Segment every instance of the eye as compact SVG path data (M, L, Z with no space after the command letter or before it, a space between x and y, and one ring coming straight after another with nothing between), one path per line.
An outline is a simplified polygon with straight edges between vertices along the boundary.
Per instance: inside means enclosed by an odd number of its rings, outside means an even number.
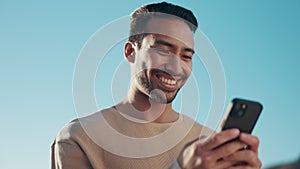
M162 55L168 55L173 54L169 51L161 48L155 48L158 53Z
M192 60L192 56L184 55L182 55L182 58L186 60Z

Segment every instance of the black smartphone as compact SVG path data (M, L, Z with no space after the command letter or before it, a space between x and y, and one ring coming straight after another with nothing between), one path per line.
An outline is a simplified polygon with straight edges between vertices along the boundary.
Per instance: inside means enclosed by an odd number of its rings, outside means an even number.
M242 132L251 133L260 115L263 108L262 104L258 102L254 101L236 98L232 100L232 101L228 107L228 108L225 114L221 125L218 130L224 130L232 128L237 128Z

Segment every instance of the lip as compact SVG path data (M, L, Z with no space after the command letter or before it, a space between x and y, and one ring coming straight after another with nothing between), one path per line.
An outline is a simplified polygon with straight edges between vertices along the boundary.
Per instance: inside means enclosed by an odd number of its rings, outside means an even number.
M163 91L170 92L176 91L178 83L178 81L168 74L160 71L158 72L153 72L153 75L155 79L155 82L156 80L158 85ZM161 78L168 79L173 82L169 83L163 82L161 79ZM174 82L175 81L175 84Z

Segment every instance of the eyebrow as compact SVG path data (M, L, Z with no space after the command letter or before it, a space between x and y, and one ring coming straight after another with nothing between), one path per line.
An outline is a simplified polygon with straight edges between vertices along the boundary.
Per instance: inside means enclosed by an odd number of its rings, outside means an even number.
M172 44L166 41L162 40L155 40L154 44L157 45L163 45L169 47L174 48L176 47ZM184 48L184 51L189 52L191 52L193 55L195 52L193 49L189 48Z

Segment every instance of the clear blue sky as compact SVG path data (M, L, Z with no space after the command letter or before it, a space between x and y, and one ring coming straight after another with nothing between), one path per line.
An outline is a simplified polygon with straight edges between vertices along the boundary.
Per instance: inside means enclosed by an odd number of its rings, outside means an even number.
M32 169L49 168L50 145L58 131L70 120L77 117L74 108L72 94L72 78L76 60L81 49L90 36L100 28L111 21L124 16L128 16L132 10L145 3L154 2L145 0L134 1L130 0L90 1L46 1L30 0L26 1L6 0L0 0L0 105L1 121L0 168L10 169L15 168L28 168ZM300 1L296 0L266 0L262 1L256 0L238 1L240 0L214 1L192 0L188 1L170 0L176 4L180 4L194 11L200 23L201 30L206 34L217 50L224 66L227 82L227 103L235 96L255 99L261 101L264 105L264 110L253 133L261 138L260 154L264 166L295 160L300 156L300 140L299 127L300 114L299 110L300 80ZM209 104L208 100L202 99L204 104ZM120 58L124 56L119 51L119 56L114 56ZM112 66L119 63L112 61ZM96 87L96 92L102 90ZM103 105L109 105L109 101Z

